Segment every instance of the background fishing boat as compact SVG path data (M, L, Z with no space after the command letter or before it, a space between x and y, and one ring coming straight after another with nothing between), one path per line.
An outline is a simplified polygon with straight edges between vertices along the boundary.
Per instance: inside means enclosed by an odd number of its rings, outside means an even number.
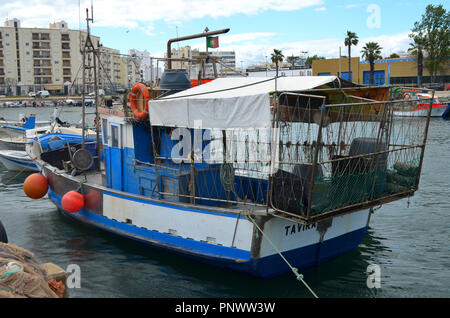
M448 107L448 103L441 103L438 97L433 97L433 95L428 92L423 92L429 90L405 90L400 91L400 95L407 101L411 100L411 103L403 103L399 108L394 111L394 116L405 117L428 117L428 111L430 107L430 103L426 101L420 102L416 102L416 101L433 99L431 114L431 117L442 117Z
M25 151L13 150L0 150L0 162L4 165L7 170L14 171L26 171L31 172L36 171L40 171L40 167L35 163L33 161Z

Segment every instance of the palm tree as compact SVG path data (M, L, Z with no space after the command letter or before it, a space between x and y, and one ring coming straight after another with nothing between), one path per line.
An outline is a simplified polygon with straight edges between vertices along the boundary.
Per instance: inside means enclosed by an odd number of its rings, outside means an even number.
M278 77L278 63L283 61L284 55L283 55L281 50L274 49L272 54L271 55L271 61L276 64L276 77Z
M424 56L423 52L424 44L424 38L419 35L414 35L416 36L412 36L413 42L414 43L410 43L410 47L408 50L411 54L417 56L417 69L418 83L418 87L422 87L421 86L423 82L423 66Z
M352 45L356 46L358 43L359 42L358 37L355 32L347 31L347 36L345 39L345 46L348 46L348 51L349 67L348 69L349 75L348 79L351 80L351 47Z
M382 49L378 43L374 42L370 42L366 43L361 52L364 59L370 62L370 85L373 85L374 81L374 63L376 59L380 59L382 58L380 54Z

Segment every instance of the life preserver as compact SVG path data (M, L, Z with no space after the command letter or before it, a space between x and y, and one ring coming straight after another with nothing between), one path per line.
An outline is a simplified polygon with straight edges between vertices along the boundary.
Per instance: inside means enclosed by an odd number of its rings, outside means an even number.
M405 93L403 96L404 100L408 100L411 99L411 94L409 93Z
M151 98L150 92L145 84L141 83L136 83L132 88L129 94L128 99L130 106L132 110L133 116L135 119L142 120L146 119L148 116L148 102ZM143 106L138 107L137 102L138 100L142 100L143 97L144 101Z

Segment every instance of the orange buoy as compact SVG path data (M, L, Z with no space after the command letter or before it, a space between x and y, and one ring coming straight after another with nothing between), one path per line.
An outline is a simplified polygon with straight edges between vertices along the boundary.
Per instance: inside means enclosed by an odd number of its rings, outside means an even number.
M40 198L44 197L48 190L48 181L46 177L41 174L38 173L34 173L27 177L24 182L23 189L25 194L29 197L33 199L40 199Z
M85 203L84 196L80 193L72 190L68 192L63 196L62 201L62 208L66 211L70 213L75 213L79 211L83 208Z

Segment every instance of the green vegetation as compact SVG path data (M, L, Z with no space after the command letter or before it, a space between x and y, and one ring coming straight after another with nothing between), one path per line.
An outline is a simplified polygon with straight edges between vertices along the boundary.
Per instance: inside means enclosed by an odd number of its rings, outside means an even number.
M301 59L300 58L299 56L295 56L294 55L286 57L286 62L292 65L293 66L295 66L296 62L297 62Z
M271 55L271 59L272 63L275 63L276 67L276 77L278 77L278 70L279 68L278 63L283 61L284 57L281 50L274 49L272 54Z
M444 70L444 66L448 63L448 57L450 54L450 50L449 46L450 42L450 16L446 9L441 5L427 5L425 14L423 14L420 21L415 22L412 32L409 36L413 41L409 50L412 53L417 55L418 59L418 73L420 84L422 84L423 64L423 56L425 55L427 58L424 63L431 75L431 83L435 81L436 76Z
M347 45L348 49L348 60L349 66L348 70L349 76L349 80L351 77L351 47L352 45L356 46L359 42L358 35L357 37L356 33L349 31L347 31L347 36L344 42L346 47Z
M374 42L369 42L367 43L366 43L361 52L364 59L370 63L370 85L373 85L374 81L374 63L376 59L381 59L381 49L382 49L378 43Z
M307 58L305 64L307 67L311 68L312 66L313 59L314 60L322 60L326 58L321 56L315 55L311 57L309 57Z

